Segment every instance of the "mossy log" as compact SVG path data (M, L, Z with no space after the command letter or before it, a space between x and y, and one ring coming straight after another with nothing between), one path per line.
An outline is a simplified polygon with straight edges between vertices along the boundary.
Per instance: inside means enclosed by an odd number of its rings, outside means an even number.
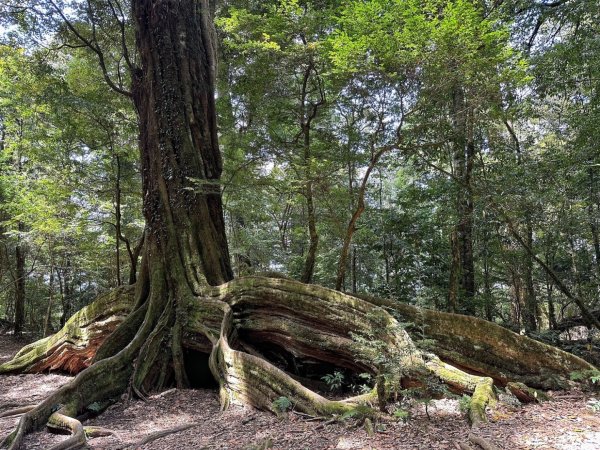
M372 303L386 308L402 321L411 324L406 328L416 345L433 353L452 365L476 374L492 377L495 382L503 386L512 381L517 381L532 387L542 389L553 389L566 388L570 372L594 369L592 365L580 358L557 348L518 334L493 323L474 317L419 308L385 299L370 297L360 297Z
M211 372L218 383L222 405L243 404L277 412L276 398L287 397L296 410L322 417L343 414L368 400L375 401L375 394L338 401L329 400L300 383L292 375L294 363L300 361L340 368L350 373L370 372L377 380L381 364L372 360L373 352L368 345L357 345L356 336L373 337L385 344L375 346L384 359L394 359L398 371L394 386L400 388L417 384L427 374L433 373L454 390L474 395L470 416L474 423L485 420L485 406L493 400L492 380L511 382L510 374L515 374L518 382L528 377L527 368L534 370L534 379L562 379L572 371L592 368L585 361L549 347L477 319L412 308L382 300L365 300L328 289L284 279L257 277L240 278L216 287L205 286L201 295L185 295L166 292L161 272L149 274L155 278L144 302L135 299L132 288L123 288L103 297L75 315L60 333L25 348L11 361L0 366L0 372L53 370L79 372L73 380L23 416L16 431L4 441L12 449L18 448L24 435L51 420L59 404L62 417L75 417L91 404L116 398L127 389L140 396L169 385L185 386L192 382L194 374L185 370L184 349L207 354ZM426 337L435 339L433 349L445 362L420 350L394 316L381 306L400 312L401 319L414 322L411 331L427 329ZM493 355L508 352L513 357L511 366L507 356L495 359L483 358L483 351L472 351L478 344ZM79 424L62 418L61 422L71 426L75 441L80 441ZM476 370L478 375L468 374L447 363L458 359L461 366ZM530 360L535 349L541 350L535 364ZM465 355L459 356L464 341Z

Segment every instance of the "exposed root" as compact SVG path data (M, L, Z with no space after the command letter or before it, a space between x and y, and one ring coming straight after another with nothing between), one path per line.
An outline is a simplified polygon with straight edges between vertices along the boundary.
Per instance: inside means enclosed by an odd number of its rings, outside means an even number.
M75 354L78 371L96 354L104 356L38 405L24 412L16 429L2 444L13 450L19 448L25 434L46 424L68 431L73 434L56 449L74 448L85 444L85 428L74 417L92 403L105 401L119 396L129 388L142 399L163 386L187 384L182 345L209 355L209 367L219 386L221 405L244 404L279 413L275 400L286 396L294 410L326 420L362 408L370 411L363 417L379 417L369 405L377 402L376 388L367 394L340 401L327 400L292 377L297 360L328 364L355 373L367 372L377 377L380 367L373 360L373 349L364 344L359 346L350 333L375 337L382 342L377 348L378 356L393 360L399 368L397 387L417 380L427 371L432 372L454 391L472 395L469 417L473 424L486 421L485 408L495 400L492 378L468 374L434 356L424 356L392 316L377 305L324 288L286 280L255 277L238 279L220 286L203 288L203 296L194 296L186 288L172 290L163 273L156 268L145 301L136 300L137 308L96 353L95 341L80 330L93 328L92 323L102 302L76 314L77 319L69 323L80 331L61 330L62 336L82 336L81 344L86 350ZM63 368L72 350L60 352L50 338L21 351L8 365L0 366L0 370L29 370L34 367ZM294 362L287 367L285 357L280 368L262 356L268 346L275 347ZM557 367L558 352L550 358L549 368L542 362L536 374L550 372ZM446 323L434 312L427 312L429 324ZM130 298L121 302L108 295L125 310L133 304ZM157 439L171 432L178 432L179 428L153 434ZM518 346L519 339L511 335L510 343ZM497 367L492 372L496 380L500 380ZM481 370L487 362L476 366ZM503 359L499 367L508 363ZM564 372L562 365L557 372Z
M424 348L457 367L492 377L497 383L504 385L510 381L518 381L533 387L546 390L564 389L568 384L569 376L572 371L594 370L594 366L580 358L557 348L518 334L491 322L475 317L449 313L420 308L396 301L367 296L359 296L367 301L387 309L401 317L403 322L412 324L407 330L418 346L420 340L425 339Z
M80 421L65 414L63 414L63 408L50 416L47 425L51 430L67 432L71 433L71 436L67 439L52 447L50 450L72 450L84 447L86 444L86 435L83 427Z
M474 450L474 448L467 444L462 442L461 442L457 444L461 450Z
M483 450L502 450L494 444L490 442L484 438L480 436L478 436L470 432L469 436L469 440L473 443L480 446Z
M133 288L128 286L119 288L109 293L99 297L92 303L79 311L71 317L60 331L53 335L23 347L12 360L0 365L0 373L60 371L76 374L91 364L97 350L104 341L124 319L131 309L133 298Z
M212 290L213 301L202 301L203 309L211 306L223 314L218 338L214 332L207 333L213 343L210 362L215 378L220 381L221 400L224 407L233 402L248 404L278 413L274 400L280 397L290 398L295 409L311 415L328 417L350 411L358 404L353 401L330 401L317 394L265 359L233 348L240 334L257 344L263 341L277 344L296 357L305 357L349 368L356 372L365 371L377 375L376 367L370 363L372 350L359 345L351 338L351 332L366 335L376 330L394 330L388 333L382 332L381 338L386 344L381 352L389 352L388 358L395 360L407 376L422 371L424 363L409 337L398 325L394 318L378 307L329 289L283 280L249 278L236 280ZM203 314L203 326L207 324L206 317L215 317L217 313ZM195 327L193 320L189 328Z
M487 421L485 411L487 406L494 403L496 399L493 389L493 380L488 377L482 377L469 374L441 361L439 358L433 355L428 355L429 359L426 363L427 367L445 383L457 392L462 393L471 393L472 395L469 411L469 418L472 425Z
M84 431L87 438L93 438L110 436L114 436L118 437L117 433L114 431L106 428L93 426L84 426Z
M1 413L0 414L0 418L10 418L19 416L28 412L35 408L36 405L27 405L29 406L24 406L12 409L7 410Z
M144 445L167 436L173 434L190 429L199 425L194 423L190 424L183 425L169 429L152 433L134 444L128 444L120 446L115 448L115 450L120 450L128 448L133 448L137 449Z

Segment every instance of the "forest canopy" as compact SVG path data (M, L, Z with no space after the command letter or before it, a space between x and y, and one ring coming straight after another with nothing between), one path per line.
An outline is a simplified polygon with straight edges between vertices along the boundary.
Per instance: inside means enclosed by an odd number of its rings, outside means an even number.
M597 88L597 6L593 1L519 2L428 1L308 2L291 0L270 3L226 1L217 4L216 17L218 47L217 110L224 173L220 181L233 268L237 276L273 271L351 292L372 293L423 306L468 313L532 332L554 328L580 311L533 256L539 257L567 288L591 309L596 309L600 253L598 233ZM136 114L126 95L131 76L127 61L136 58L128 4L112 1L83 5L40 1L22 7L4 1L0 72L2 145L2 285L0 315L38 334L47 334L101 292L134 281L143 229Z

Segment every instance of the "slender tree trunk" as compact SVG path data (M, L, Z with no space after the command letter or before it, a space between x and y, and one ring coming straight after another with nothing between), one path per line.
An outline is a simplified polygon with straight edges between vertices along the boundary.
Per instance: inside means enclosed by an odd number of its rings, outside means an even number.
M526 330L529 331L534 331L538 328L537 317L538 306L537 304L536 293L533 278L533 260L530 255L526 253L525 256L524 266L525 290L523 322ZM533 230L530 219L528 219L526 225L526 239L527 245L531 248L533 248Z
M547 277L546 287L547 295L548 312L549 324L549 328L553 330L557 328L556 310L554 301L553 296L553 285Z
M517 270L510 268L511 279L512 303L511 301L512 320L514 324L521 328L523 324L523 296L522 281Z
M305 261L303 272L300 280L305 283L311 283L313 278L317 252L318 248L319 238L316 225L316 217L313 193L313 184L311 180L306 183L305 193L307 208L307 220L309 235L309 245Z
M122 286L121 273L120 243L122 236L121 225L121 167L119 155L115 153L113 148L114 159L116 168L115 181L115 223L115 248L116 270L116 278L117 286Z
M388 238L386 230L384 226L384 216L382 215L381 223L382 233L382 250L384 263L384 267L386 287L389 289L390 287L390 268ZM383 177L381 169L379 171L379 206L380 212L383 212Z
M598 196L596 190L596 181L593 167L588 168L589 180L589 186L590 198L587 210L588 210L588 220L592 237L595 256L596 272L600 277L600 241L598 229L598 220L597 215L599 211L598 206ZM593 208L595 204L597 208Z
M523 324L526 331L535 331L538 327L538 307L534 282L533 277L534 261L531 255L526 251L523 266L523 276L525 284L523 318ZM518 166L523 166L523 156L520 141L513 127L508 120L504 119L504 123L512 139ZM525 220L525 238L527 246L532 249L534 248L533 229L531 214L529 207L526 203Z
M456 228L453 228L450 235L450 241L451 259L449 279L448 301L447 302L449 312L459 312L459 307L460 271L461 271L460 262L460 249L458 239L458 232Z
M308 103L309 84L314 70L314 64L311 57L303 74L303 80L301 93L300 112L300 127L303 140L303 158L305 185L304 188L304 195L306 200L307 214L307 222L309 238L309 246L305 261L303 272L300 280L305 283L311 283L313 278L319 239L316 223L312 163L311 134L311 129L312 121L316 118L319 106L325 100L321 99L319 103L313 104Z
M15 335L21 334L23 330L25 318L25 301L26 297L25 288L26 275L25 271L26 253L19 234L15 252L15 310L14 331ZM19 221L18 228L20 233L24 231L24 224Z
M488 321L493 322L494 318L494 301L492 293L490 274L490 260L489 253L490 255L489 243L489 232L487 228L487 223L483 225L486 227L483 232L483 280L484 286L485 308L485 316ZM486 217L485 211L483 216Z
M357 253L356 248L357 247L353 246L352 253L352 286L352 293L355 294L358 292L357 271L358 257Z
M54 297L54 263L52 253L52 249L50 249L50 259L49 282L49 287L48 285L49 292L47 308L44 324L43 335L46 336L48 335L51 327L52 315L52 309Z
M341 290L344 280L347 268L347 261L349 248L352 240L353 235L356 230L356 225L365 209L365 195L370 175L377 163L384 154L392 148L389 147L383 147L372 154L372 158L362 179L358 194L357 205L348 225L343 244L339 260L336 281L336 290Z
M475 148L473 132L473 114L469 109L468 103L465 98L464 89L460 86L456 86L452 94L451 113L454 136L454 166L455 176L461 181L461 185L457 187L457 213L458 217L457 232L457 241L460 257L460 272L459 276L460 288L458 295L460 307L464 312L471 315L475 313L475 308L473 301L475 294L475 277L473 247L473 212L474 208L471 182L475 152Z

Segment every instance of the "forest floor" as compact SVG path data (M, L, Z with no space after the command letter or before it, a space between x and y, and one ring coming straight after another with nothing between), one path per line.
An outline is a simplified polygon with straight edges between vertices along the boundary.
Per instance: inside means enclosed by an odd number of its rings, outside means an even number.
M97 450L136 449L150 450L177 449L288 449L292 450L347 449L459 449L458 442L467 442L470 431L505 450L529 449L592 450L600 449L600 413L595 413L589 408L588 401L593 398L590 394L578 391L550 393L554 400L538 404L515 406L501 404L489 412L489 423L472 430L459 410L457 400L439 400L429 407L430 419L426 416L423 405L415 406L408 422L390 422L380 431L370 438L363 428L352 427L350 423L332 423L311 420L306 417L292 413L280 419L269 413L246 408L233 407L226 411L220 411L217 393L213 390L180 390L172 389L150 397L148 402L124 399L111 407L97 418L87 421L84 425L94 425L112 430L115 435L90 439L90 447ZM67 382L69 377L57 375L28 374L12 376L0 376L0 407L10 404L21 405L34 404L54 389ZM65 438L41 430L28 437L25 444L27 450L45 449ZM9 335L0 334L0 363L8 359L24 344ZM143 445L138 444L153 433L183 426L192 425L189 429L170 434ZM9 432L16 424L16 418L0 418L0 437Z

